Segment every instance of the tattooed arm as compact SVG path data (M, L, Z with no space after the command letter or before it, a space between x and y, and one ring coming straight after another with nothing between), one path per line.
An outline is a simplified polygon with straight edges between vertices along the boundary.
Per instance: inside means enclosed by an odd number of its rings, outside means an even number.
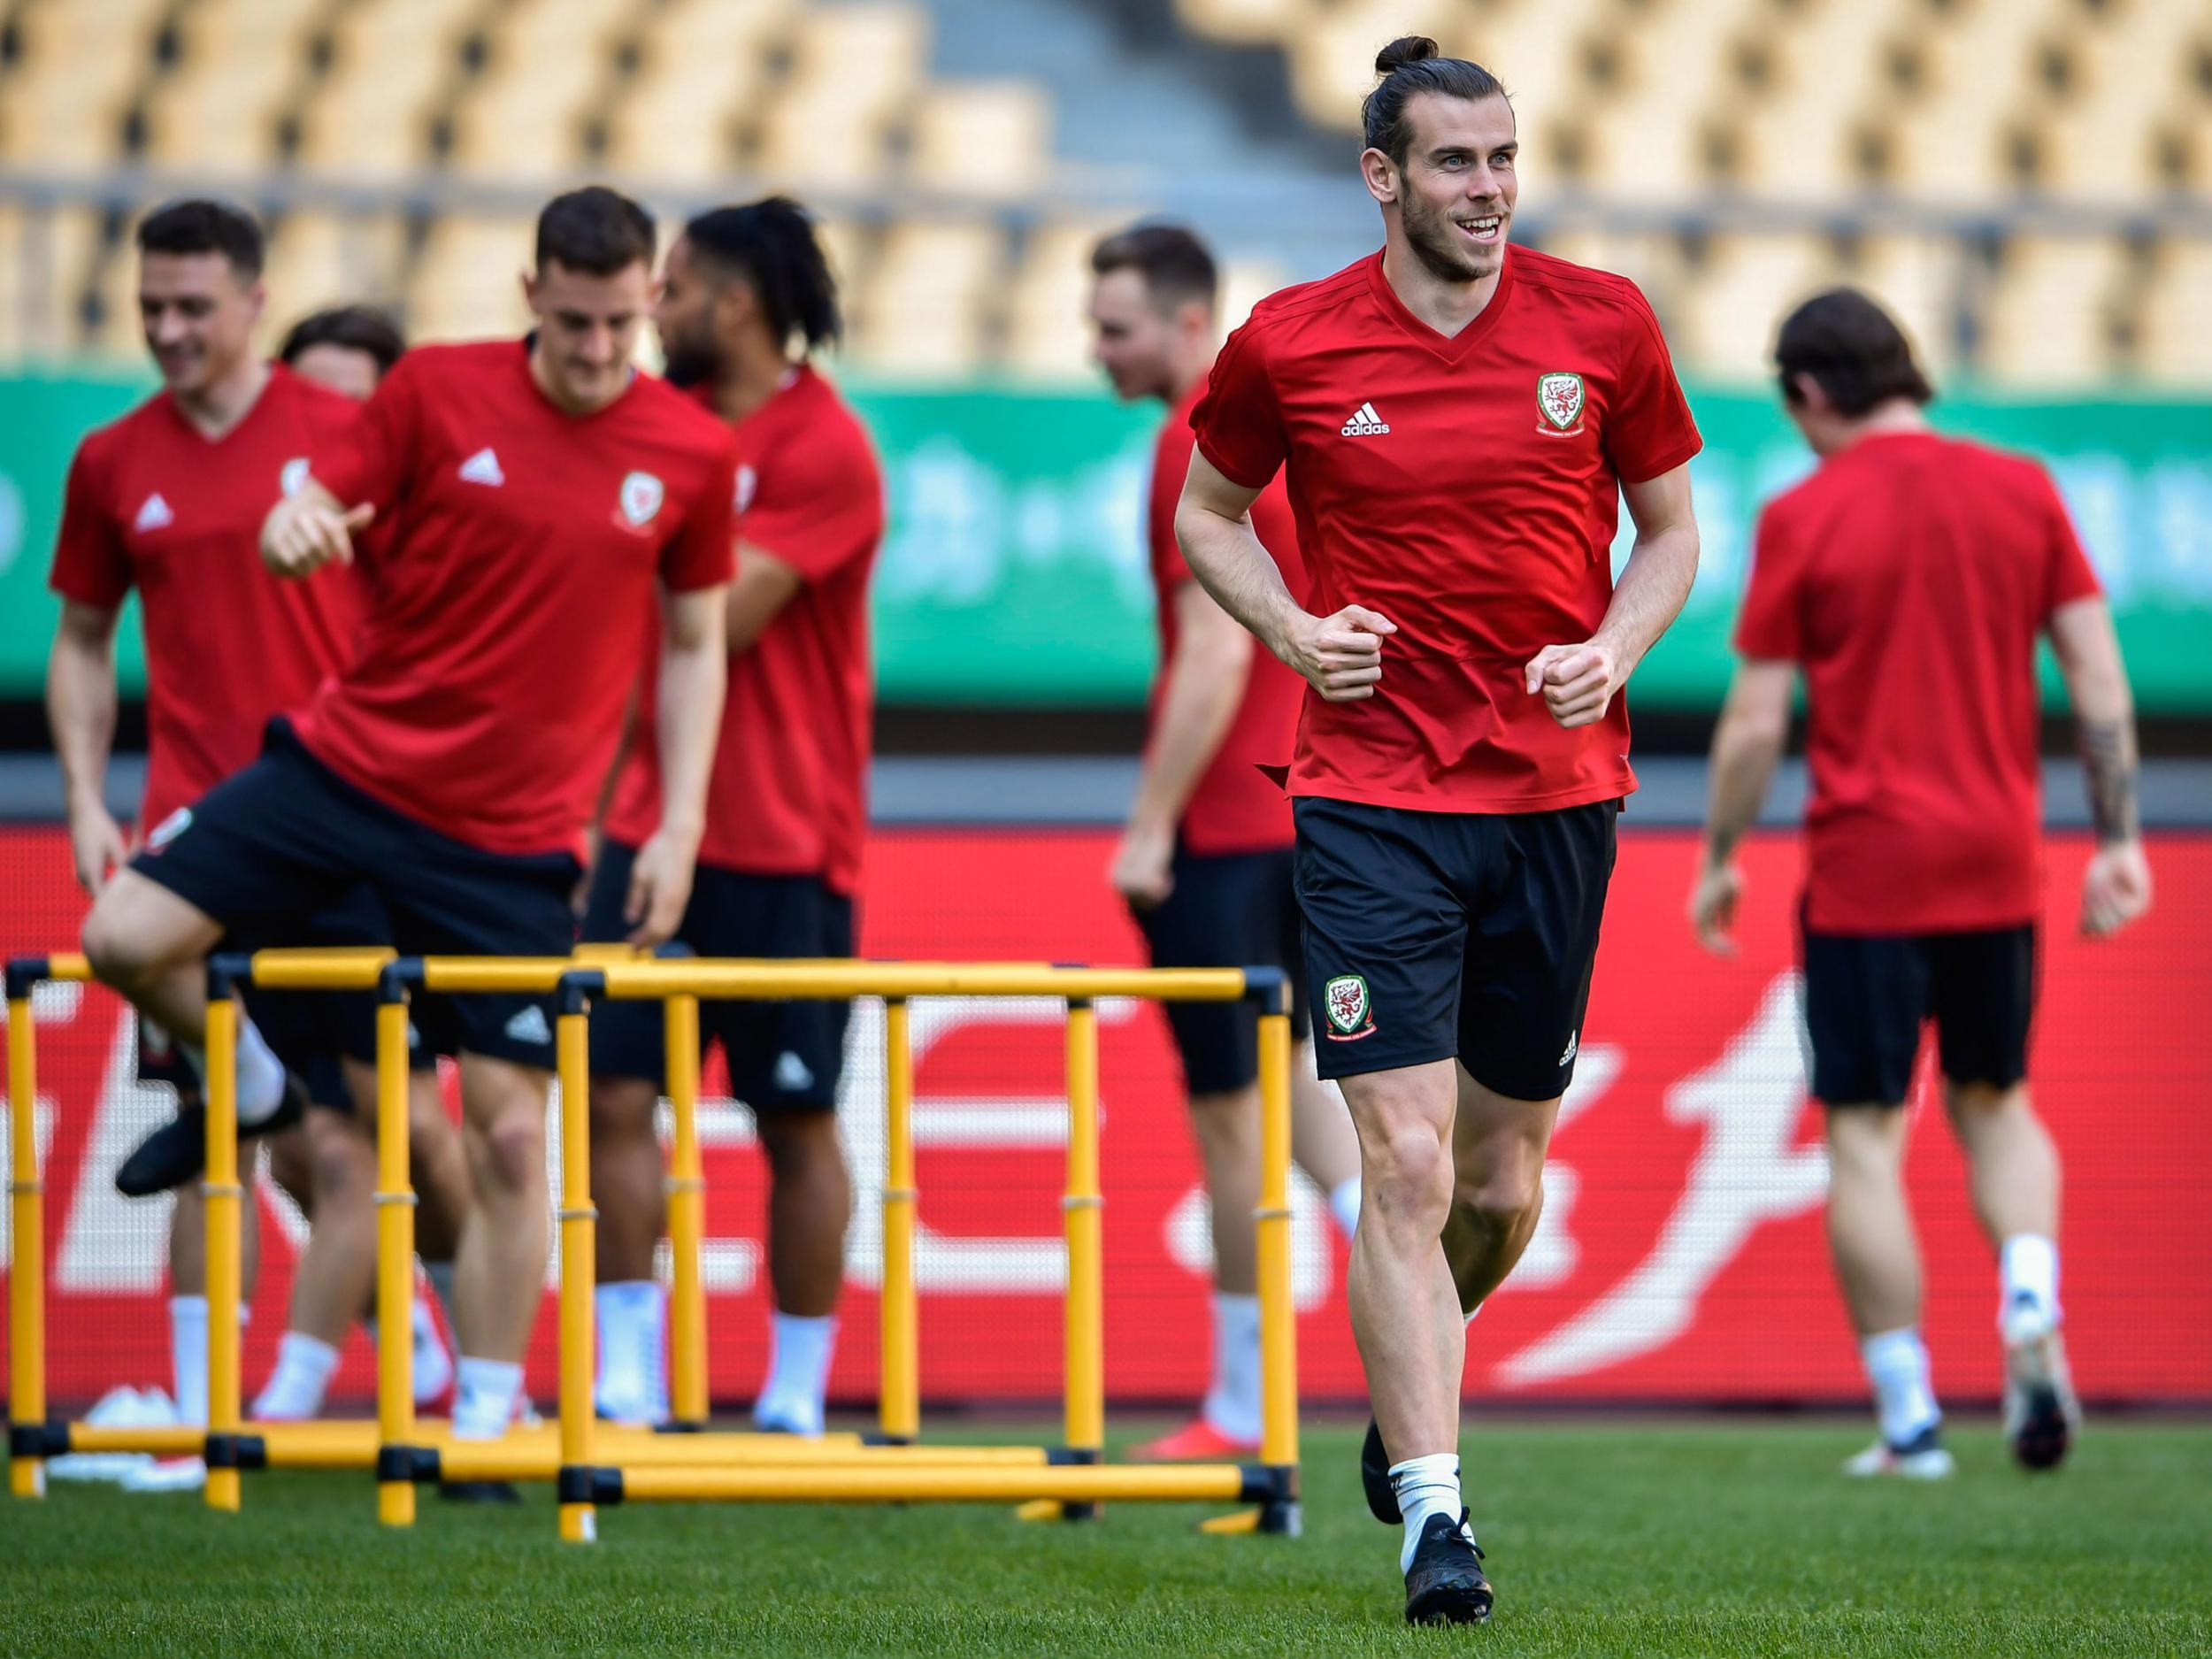
M2098 845L2084 877L2081 931L2093 936L2110 935L2147 911L2152 898L2152 880L2141 839L2139 801L2139 759L2132 702L2108 604L2101 597L2086 597L2057 607L2049 622L2052 642L2068 686L2078 725L2089 804Z

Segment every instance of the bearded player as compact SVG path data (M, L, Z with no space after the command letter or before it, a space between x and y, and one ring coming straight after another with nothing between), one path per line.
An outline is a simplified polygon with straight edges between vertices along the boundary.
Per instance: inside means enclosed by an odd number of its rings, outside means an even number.
M1340 1079L1361 1142L1363 1205L1352 1251L1348 1296L1377 1422L1363 1461L1371 1509L1402 1524L1408 1619L1479 1623L1493 1604L1461 1493L1456 1446L1466 1318L1512 1270L1539 1221L1543 1157L1578 1052L1622 800L1634 787L1622 687L1684 603L1698 559L1686 463L1701 445L1650 308L1629 281L1508 244L1517 195L1515 113L1494 75L1410 38L1385 50L1365 110L1362 174L1384 218L1385 248L1335 276L1272 296L1227 342L1193 419L1197 446L1176 524L1186 558L1218 602L1309 682L1290 777L1309 996L1324 1075ZM1278 468L1284 470L1314 588L1307 604L1288 591L1247 515ZM1609 558L1624 494L1636 541L1617 586Z

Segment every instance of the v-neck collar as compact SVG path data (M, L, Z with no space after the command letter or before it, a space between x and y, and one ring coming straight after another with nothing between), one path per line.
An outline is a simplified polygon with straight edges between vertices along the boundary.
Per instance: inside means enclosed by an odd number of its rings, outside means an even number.
M1514 282L1515 257L1510 243L1503 251L1500 280L1488 304L1457 334L1448 336L1413 313L1392 288L1384 269L1384 250L1378 250L1366 262L1367 284L1388 316L1411 339L1447 362L1456 363L1466 356L1496 325L1509 302Z
M282 364L273 362L266 365L268 372L263 385L245 411L219 434L210 434L186 414L174 394L165 391L162 398L173 420L184 433L211 449L231 442L261 417L265 408L272 400L279 378L290 373Z

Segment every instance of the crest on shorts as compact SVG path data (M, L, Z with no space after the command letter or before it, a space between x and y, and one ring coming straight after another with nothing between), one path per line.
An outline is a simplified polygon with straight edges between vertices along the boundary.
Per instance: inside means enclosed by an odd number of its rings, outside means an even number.
M659 512L664 498L664 488L661 480L649 472L633 471L626 475L619 487L618 503L625 519L633 526L642 527Z
M1542 373L1537 380L1537 403L1545 425L1538 430L1564 434L1580 432L1586 398L1586 388L1583 375L1567 371Z
M1372 1019L1368 983L1363 976L1348 973L1330 979L1324 987L1324 1005L1333 1040L1349 1041L1371 1033L1375 1028Z

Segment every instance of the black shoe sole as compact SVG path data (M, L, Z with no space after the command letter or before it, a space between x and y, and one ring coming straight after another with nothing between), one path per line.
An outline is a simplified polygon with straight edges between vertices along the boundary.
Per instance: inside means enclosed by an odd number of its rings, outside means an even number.
M1408 1601L1405 1616L1410 1624L1486 1624L1491 1617L1494 1593L1487 1582L1456 1580L1431 1586Z
M2066 1416L2055 1390L2046 1386L2031 1391L2024 1423L2011 1444L2014 1456L2023 1467L2034 1472L2056 1469L2064 1460L2070 1451L2072 1427Z
M186 1185L204 1174L205 1159L204 1104L196 1102L180 1109L177 1116L148 1134L119 1167L113 1179L117 1192L127 1198L144 1198ZM304 1087L298 1079L288 1072L283 1100L269 1118L250 1128L240 1125L240 1141L280 1133L302 1122L309 1101Z
M1392 1525L1400 1525L1402 1517L1390 1479L1388 1459L1376 1421L1371 1417L1361 1450L1360 1471L1363 1492L1371 1512L1379 1522Z

